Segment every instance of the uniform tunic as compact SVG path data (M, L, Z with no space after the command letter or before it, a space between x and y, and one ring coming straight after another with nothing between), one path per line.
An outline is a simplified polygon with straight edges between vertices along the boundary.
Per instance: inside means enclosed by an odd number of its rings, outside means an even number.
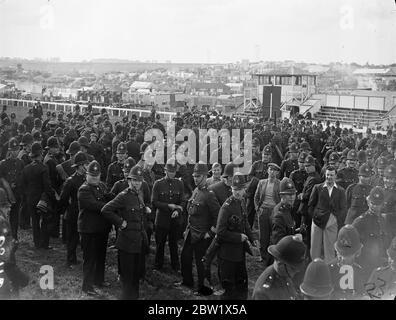
M252 299L255 300L295 300L299 299L299 292L290 278L280 276L276 271L273 264L266 268L257 280L254 287Z
M344 224L350 224L359 216L368 210L367 200L366 199L369 195L372 188L370 185L361 184L360 182L356 184L352 184L347 188L346 192L347 202L347 206L348 210L346 219Z

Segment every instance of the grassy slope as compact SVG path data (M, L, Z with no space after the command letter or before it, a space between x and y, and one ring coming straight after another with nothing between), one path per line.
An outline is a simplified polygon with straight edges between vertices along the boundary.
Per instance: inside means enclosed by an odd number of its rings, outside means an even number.
M31 279L30 284L20 292L20 298L30 300L69 299L73 300L80 299L91 299L81 295L82 269L81 264L72 270L64 268L66 251L60 239L51 239L51 244L54 248L54 250L47 252L34 249L32 242L31 231L20 230L20 237L21 242L17 254L17 259L18 265L21 269L29 274ZM208 299L215 300L219 297L213 295L207 298L197 297L188 289L175 287L173 283L181 280L180 276L172 272L169 263L169 255L167 250L166 253L164 271L158 272L153 270L153 252L148 256L146 265L147 267L146 280L141 282L140 291L141 299L178 300ZM117 299L121 291L121 287L119 282L117 282L117 266L116 262L117 250L108 250L106 260L106 271L105 275L106 281L110 283L110 287L102 290L103 298L111 300ZM39 284L41 275L39 272L41 265L51 265L54 269L55 281L54 286L54 290L41 290ZM255 281L263 270L262 264L255 262L256 258L248 256L247 261L249 277L249 294L251 295ZM213 267L212 272L216 289L220 289L217 277L217 268ZM78 249L78 259L82 261L82 254L80 249ZM151 246L154 250L154 241Z

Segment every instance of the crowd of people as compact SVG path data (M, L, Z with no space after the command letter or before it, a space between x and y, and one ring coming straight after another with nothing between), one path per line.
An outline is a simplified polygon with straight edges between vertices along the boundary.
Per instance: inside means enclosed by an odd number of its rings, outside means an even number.
M166 130L155 110L149 117L125 117L115 123L103 108L97 116L92 109L82 111L78 106L69 113L47 111L45 117L38 102L19 123L5 105L1 114L0 141L0 235L1 253L0 260L5 272L0 292L3 297L18 293L19 288L27 285L28 277L18 268L15 254L19 241L19 229L32 229L33 243L37 250L51 250L51 238L61 238L67 249L65 260L68 269L78 266L77 252L80 244L83 255L81 287L84 294L98 297L98 288L109 286L105 279L106 252L113 247L118 250L118 272L122 286L121 299L139 299L139 281L146 276L146 261L151 245L155 246L154 270L164 272L164 249L168 241L172 271L182 279L173 285L189 287L197 296L213 295L214 266L222 288L221 299L382 299L396 297L396 128L389 128L386 134L373 134L369 128L364 135L331 123L304 119L262 119L254 121L194 111L176 115L173 120L177 129L191 129L198 134L198 129L240 129L242 140L246 129L252 129L252 162L244 165L250 167L248 175L240 170L241 164L222 162L222 141L219 137L216 162L179 163L174 152L162 163L146 161L147 152L155 154L150 141L145 141L145 133L150 129L161 129L166 140ZM262 266L263 272L256 282L251 298L248 294L248 273L246 253L256 257L248 260ZM108 241L113 229L116 233L114 244ZM192 273L195 260L197 279ZM171 147L177 150L180 142Z

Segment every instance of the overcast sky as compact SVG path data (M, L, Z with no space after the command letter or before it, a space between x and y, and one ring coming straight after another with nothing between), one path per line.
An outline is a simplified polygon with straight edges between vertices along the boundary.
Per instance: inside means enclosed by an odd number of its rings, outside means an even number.
M151 60L179 62L234 62L242 59L257 60L290 60L323 63L334 61L383 64L396 63L396 6L393 0L181 0L0 0L0 56L32 58L37 57L43 58L58 57L65 61L89 60L99 58L114 58L136 60Z

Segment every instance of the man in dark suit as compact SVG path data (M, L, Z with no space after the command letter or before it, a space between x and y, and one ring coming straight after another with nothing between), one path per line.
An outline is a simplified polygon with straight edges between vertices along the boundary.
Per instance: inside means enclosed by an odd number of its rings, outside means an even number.
M336 242L338 230L343 226L347 210L345 190L335 183L336 171L334 167L329 166L326 170L326 178L325 182L314 186L308 204L308 211L312 218L311 237L311 248L310 252L312 261L313 259L322 257L321 256L322 249L324 249L324 259L326 263L330 263L335 257L334 243Z
M31 217L33 230L33 240L36 248L51 249L49 246L48 217L47 215L42 213L38 214L37 210L37 206L44 194L48 200L45 204L49 205L49 202L56 203L55 191L51 188L48 167L42 163L42 149L41 144L36 142L32 145L32 149L30 155L32 162L23 169L22 176L22 189L23 187L26 201L26 209Z

